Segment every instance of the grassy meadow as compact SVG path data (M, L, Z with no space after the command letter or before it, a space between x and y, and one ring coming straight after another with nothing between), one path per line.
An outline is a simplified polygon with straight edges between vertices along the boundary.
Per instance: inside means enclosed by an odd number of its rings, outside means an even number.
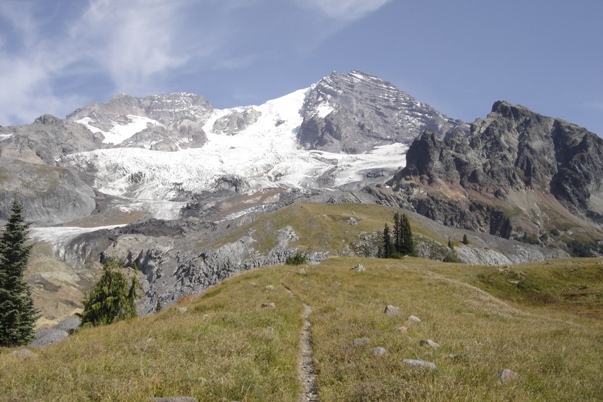
M32 348L32 355L10 354L14 349L0 349L0 401L146 401L153 397L193 396L202 401L298 401L303 390L297 373L304 302L311 306L312 338L320 401L396 401L401 400L466 401L594 401L603 399L603 316L602 311L603 271L602 259L564 260L507 267L483 267L444 263L409 257L399 260L348 258L331 258L316 266L276 266L259 269L230 278L199 296L187 298L157 314L105 327L82 330L63 342L43 348ZM497 372L508 368L519 374L519 379L500 385ZM421 359L436 364L437 370L404 364L402 359ZM387 304L399 307L403 313L392 318L383 313ZM353 346L354 338L369 338L368 344ZM433 340L441 346L435 349L420 341ZM420 323L406 322L410 314L420 318ZM387 352L377 356L372 349L381 346ZM364 273L350 269L361 262ZM275 307L262 307L262 303L274 303Z

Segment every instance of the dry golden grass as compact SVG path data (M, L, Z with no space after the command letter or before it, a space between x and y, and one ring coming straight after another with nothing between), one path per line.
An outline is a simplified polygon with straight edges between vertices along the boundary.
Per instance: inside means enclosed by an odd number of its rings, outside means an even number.
M281 270L268 268L264 270L233 278L211 289L204 295L171 307L154 316L81 331L66 341L44 348L33 349L34 356L0 355L0 400L29 401L81 401L85 400L114 401L145 401L150 397L192 395L201 400L295 400L300 391L297 376L298 337L302 324L300 303L292 302L292 297L276 281ZM261 308L263 302L274 302L277 308Z
M208 248L215 248L225 244L233 242L250 233L252 237L259 241L254 246L261 252L267 252L277 244L277 231L286 226L291 226L299 236L300 240L289 245L296 246L303 250L317 250L337 253L341 251L345 244L349 245L358 240L358 233L374 233L383 229L385 223L392 225L394 213L401 210L377 205L357 204L333 204L295 203L276 212L260 217L252 223L236 230L212 244L201 244ZM424 225L418 224L411 214L410 219L414 234L423 236L437 241L445 245L448 239L441 237L434 231Z
M4 349L0 355L0 400L14 401L33 400L49 401L116 400L146 401L150 397L188 395L202 400L293 401L302 393L297 370L303 302L310 305L314 354L320 400L325 401L471 400L475 401L600 400L603 395L603 320L592 315L575 314L571 304L557 310L550 304L535 304L528 298L521 298L497 282L480 282L498 268L447 264L415 258L395 260L347 258L331 258L317 266L304 266L305 275L298 274L299 267L284 266L263 268L233 277L198 297L193 297L156 315L96 329L85 330L58 344L33 350L32 356L14 356ZM576 281L568 269L584 266L583 279L593 282L601 270L598 260L575 260L550 263L538 277L535 264L508 268L525 272L543 288L553 280L570 284ZM520 374L519 380L501 386L496 374L505 367ZM406 358L435 362L437 370L408 366L401 361ZM404 315L389 318L383 311L386 305L400 306ZM353 347L354 338L369 337L369 345ZM428 338L442 345L438 350L420 343ZM379 345L388 350L383 356L375 356L371 350ZM420 317L421 323L406 323L410 314ZM365 273L350 270L360 262L366 267ZM261 308L265 302L274 302L276 308ZM399 329L402 324L408 328L406 333Z
M603 396L603 370L600 364L603 358L603 329L600 322L586 321L571 315L549 317L546 310L528 312L518 306L509 305L481 290L458 280L452 271L446 276L436 272L459 269L458 264L446 264L410 258L401 261L383 260L361 260L367 270L359 274L349 269L357 263L357 259L330 259L318 267L308 269L308 276L292 276L286 279L287 285L315 309L311 317L321 400L371 401L376 400L514 400L523 401L546 400L596 400ZM497 371L506 368L520 373L519 381L502 386L497 381ZM429 361L437 364L438 370L410 367L402 363L404 358ZM388 317L383 313L385 306L390 304L403 308L403 317ZM369 345L354 348L353 339L369 337ZM439 349L421 345L420 341L430 339L442 345ZM371 350L379 345L388 350L384 356L376 357ZM405 322L409 315L418 316L423 322L416 324ZM408 328L408 332L399 331L402 324Z

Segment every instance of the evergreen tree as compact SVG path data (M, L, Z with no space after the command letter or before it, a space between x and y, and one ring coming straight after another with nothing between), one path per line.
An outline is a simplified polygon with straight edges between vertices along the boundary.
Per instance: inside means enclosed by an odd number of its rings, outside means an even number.
M94 326L109 324L122 320L132 318L137 316L135 301L138 298L137 289L141 286L135 276L131 277L129 285L127 279L123 272L123 263L110 259L103 265L103 272L99 281L96 285L92 292L84 301L84 310L81 315L82 322L82 326L87 324Z
M401 251L402 242L401 225L401 221L400 214L396 212L394 215L394 219L393 236L394 249L396 253L400 253Z
M34 306L29 287L24 280L24 275L32 245L26 245L29 224L24 222L21 204L14 200L12 204L11 214L0 238L0 346L16 346L29 343L33 337L35 323L39 316L39 311Z
M385 258L391 258L393 254L393 246L391 238L390 229L386 222L384 227L383 234L383 242L382 257Z
M400 231L401 235L400 244L400 253L404 255L415 255L416 253L411 227L407 215L402 213L400 220Z
M466 245L470 244L469 243L469 242L468 238L466 234L463 235L462 243Z

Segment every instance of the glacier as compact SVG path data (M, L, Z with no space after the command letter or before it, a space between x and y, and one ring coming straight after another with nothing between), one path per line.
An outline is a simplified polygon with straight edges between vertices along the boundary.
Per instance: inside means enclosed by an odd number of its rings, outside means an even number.
M207 143L200 148L185 149L172 152L132 148L111 148L71 154L59 159L59 165L82 171L94 171L94 187L103 193L130 200L134 206L144 204L155 218L176 219L183 204L178 195L217 191L223 178L235 178L246 184L241 191L251 192L264 188L275 188L307 190L320 187L337 189L366 179L366 173L376 169L385 170L392 173L404 166L407 144L395 143L378 146L367 152L359 154L335 153L304 149L296 138L304 117L304 103L311 88L306 88L267 102L261 105L212 110L204 123L203 128L207 135ZM159 121L144 117L128 115L129 123L114 123L112 130L101 132L105 137L104 143L121 143L149 125L162 125ZM229 135L213 127L218 119L250 111L259 116L255 121ZM325 102L318 109L320 114L337 113L337 109ZM77 121L98 133L102 130L90 125L87 117Z

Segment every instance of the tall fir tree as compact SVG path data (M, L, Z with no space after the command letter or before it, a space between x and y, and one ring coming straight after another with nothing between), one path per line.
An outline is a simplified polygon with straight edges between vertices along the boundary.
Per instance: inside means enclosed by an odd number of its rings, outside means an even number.
M387 222L384 227L382 239L383 239L383 243L382 256L384 258L391 258L393 254L393 245L391 237L391 234L389 226L388 227Z
M394 215L394 219L393 236L394 249L396 253L400 253L401 251L402 238L401 229L401 219L400 215L397 211Z
M131 277L129 283L123 272L123 263L110 258L104 265L101 277L90 295L88 295L84 301L84 310L80 315L82 321L81 326L91 325L96 326L110 324L122 320L133 318L137 316L135 301L138 298L137 291L140 285L135 276Z
M17 346L29 343L33 338L35 322L39 317L39 311L35 308L28 284L23 279L32 245L26 244L29 224L24 222L21 203L13 201L11 209L11 214L0 238L0 346Z
M400 219L400 230L401 234L400 253L404 255L415 255L416 253L411 227L407 215L403 213Z

